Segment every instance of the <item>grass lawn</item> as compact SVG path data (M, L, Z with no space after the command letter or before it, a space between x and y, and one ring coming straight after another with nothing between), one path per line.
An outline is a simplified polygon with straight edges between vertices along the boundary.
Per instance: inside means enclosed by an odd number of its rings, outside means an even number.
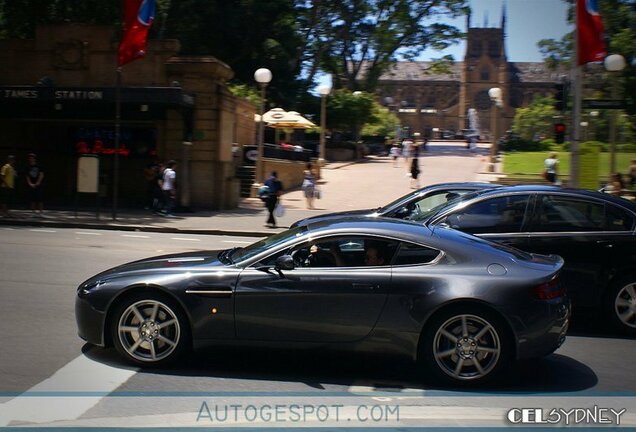
M519 176L535 176L541 174L544 168L544 160L549 156L550 152L508 152L504 154L503 165L503 170L505 174ZM636 153L616 153L616 164L618 172L622 174L626 174L631 160L636 158ZM570 152L558 152L559 166L559 173L566 175L569 174L570 164ZM609 163L610 153L600 153L599 158L599 177L607 177L609 174Z

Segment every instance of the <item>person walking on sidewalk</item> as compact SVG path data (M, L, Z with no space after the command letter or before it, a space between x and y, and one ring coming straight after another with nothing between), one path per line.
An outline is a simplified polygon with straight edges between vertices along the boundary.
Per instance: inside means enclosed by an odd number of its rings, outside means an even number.
M301 188L307 201L307 209L314 209L313 203L315 198L316 192L316 176L311 163L307 163L306 168L303 173L304 177L303 182Z
M265 200L265 204L269 214L266 224L273 228L277 227L276 222L274 215L274 211L279 201L279 198L283 190L283 186L280 180L278 179L276 171L272 171L271 175L264 183L269 189L267 198Z
M14 167L15 159L13 155L8 155L6 164L0 169L0 203L2 207L2 216L9 216L9 207L13 204L13 200L15 185L16 172Z
M171 160L166 163L166 167L163 173L162 182L162 189L164 197L164 215L167 217L175 217L172 213L176 203L176 173L174 169L177 164L175 160Z
M558 164L557 153L553 151L548 158L544 162L544 178L549 182L553 184L557 183Z
M36 154L31 152L28 156L28 167L26 180L29 187L29 193L31 209L34 213L37 213L38 209L41 216L43 212L43 194L42 185L44 177L44 171L42 167L37 164Z
M410 172L411 176L411 188L419 188L420 184L419 181L419 177L420 171L418 158L419 154L419 148L415 147L413 152L413 156L411 160Z

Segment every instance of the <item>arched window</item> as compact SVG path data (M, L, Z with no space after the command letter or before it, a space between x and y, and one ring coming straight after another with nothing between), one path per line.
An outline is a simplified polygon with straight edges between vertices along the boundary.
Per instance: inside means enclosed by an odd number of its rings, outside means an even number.
M480 79L483 81L489 81L490 79L490 71L488 67L483 67L481 70L480 75Z

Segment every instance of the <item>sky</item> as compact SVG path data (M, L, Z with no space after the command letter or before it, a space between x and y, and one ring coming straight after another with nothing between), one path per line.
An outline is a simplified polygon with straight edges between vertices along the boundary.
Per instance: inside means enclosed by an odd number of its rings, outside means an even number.
M515 62L529 62L542 61L537 44L538 40L550 38L559 39L574 28L567 23L567 4L562 0L468 0L472 11L471 20L471 27L484 27L487 19L487 27L499 27L501 19L502 6L505 2L507 12L506 31L506 47L508 60ZM422 53L421 60L428 60L451 54L457 62L463 60L465 49L465 42L463 41L443 51L427 50ZM442 22L451 24L466 32L466 21L464 17L454 20L447 19Z

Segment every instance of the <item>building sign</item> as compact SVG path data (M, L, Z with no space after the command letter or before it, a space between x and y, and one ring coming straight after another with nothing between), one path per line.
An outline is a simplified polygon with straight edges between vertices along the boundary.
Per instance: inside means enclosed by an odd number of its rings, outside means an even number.
M135 128L123 127L120 131L120 143L118 151L115 147L115 132L114 128L102 127L81 127L74 129L72 133L73 137L74 153L81 155L113 155L117 152L120 155L126 157L137 157L154 158L156 155L156 129L152 128Z
M62 89L53 91L53 97L51 97L51 89L35 89L5 88L0 90L0 98L5 99L39 99L48 100L52 99L59 100L104 100L104 91L95 89L84 89L80 90L74 89Z

